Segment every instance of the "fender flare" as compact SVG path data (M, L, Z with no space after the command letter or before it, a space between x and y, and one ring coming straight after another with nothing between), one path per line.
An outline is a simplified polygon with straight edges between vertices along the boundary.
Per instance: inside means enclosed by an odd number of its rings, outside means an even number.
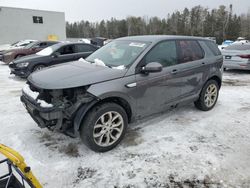
M82 106L78 109L73 122L73 131L74 131L73 133L75 137L77 137L80 126L83 119L87 112L96 104L101 100L96 99L95 98L92 102L81 105Z
M73 133L74 137L76 137L78 136L78 132L81 125L81 123L85 116L88 111L94 106L98 103L107 99L112 98L117 98L117 97L122 99L126 101L130 106L131 108L132 106L131 110L133 110L133 107L131 103L123 97L122 96L112 95L103 95L97 98L94 98L91 102L84 104L81 105L77 111L76 114L74 118L73 125ZM134 113L131 111L132 114L131 115Z

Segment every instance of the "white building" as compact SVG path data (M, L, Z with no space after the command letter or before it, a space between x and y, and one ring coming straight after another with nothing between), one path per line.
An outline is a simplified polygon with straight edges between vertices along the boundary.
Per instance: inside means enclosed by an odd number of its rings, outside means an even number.
M59 12L39 10L25 9L21 8L1 7L0 5L0 44L13 43L19 40L29 39L40 40L66 40L66 31L65 16L64 12Z

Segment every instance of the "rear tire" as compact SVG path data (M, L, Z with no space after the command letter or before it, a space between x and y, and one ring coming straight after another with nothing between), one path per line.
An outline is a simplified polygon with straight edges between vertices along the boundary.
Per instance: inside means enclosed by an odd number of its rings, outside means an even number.
M86 145L92 150L98 152L105 152L110 150L117 146L120 143L124 136L127 128L128 122L128 118L126 113L124 109L119 105L115 103L103 103L105 104L98 105L94 107L88 112L83 121L80 128L80 136L85 145Z
M194 102L194 103L196 107L197 108L203 111L208 111L212 109L215 105L217 101L219 93L219 89L218 82L214 80L208 80L204 86L200 94L200 96L198 100Z

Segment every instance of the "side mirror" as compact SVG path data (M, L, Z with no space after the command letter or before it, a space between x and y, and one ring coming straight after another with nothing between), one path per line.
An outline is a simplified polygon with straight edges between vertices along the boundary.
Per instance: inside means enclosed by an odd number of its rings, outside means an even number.
M52 56L54 58L55 58L59 57L60 53L59 52L55 52Z
M162 66L160 63L156 62L150 62L152 63L148 63L146 66L142 67L141 72L144 73L148 73L161 72L163 67Z

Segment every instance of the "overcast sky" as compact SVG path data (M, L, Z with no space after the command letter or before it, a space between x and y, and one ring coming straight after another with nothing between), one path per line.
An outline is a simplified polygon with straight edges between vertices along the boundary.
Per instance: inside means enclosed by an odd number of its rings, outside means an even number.
M213 8L218 8L219 5L226 5L227 7L231 4L233 4L233 11L238 14L245 13L250 9L250 0L70 0L72 1L66 0L0 0L0 6L4 6L26 8L57 11L65 12L66 20L71 22L76 21L84 20L95 21L99 21L103 19L107 20L113 17L120 19L125 18L128 16L157 16L161 18L165 18L168 13L172 13L176 10L183 10L185 7L190 8L194 6L199 5L212 9Z

